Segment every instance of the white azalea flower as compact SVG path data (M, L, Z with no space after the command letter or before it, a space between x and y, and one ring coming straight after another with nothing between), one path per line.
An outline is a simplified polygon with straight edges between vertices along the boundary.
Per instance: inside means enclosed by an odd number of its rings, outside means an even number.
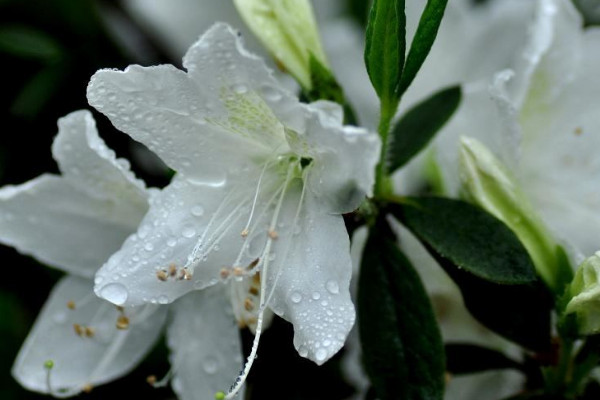
M95 290L98 295L118 305L133 306L148 303L169 303L188 292L219 284L230 292L233 308L238 321L255 329L259 340L265 306L292 323L295 329L294 344L301 355L322 364L339 350L354 322L355 315L348 289L351 273L348 237L341 214L354 210L371 190L380 146L378 137L359 128L342 126L342 111L337 104L322 101L307 105L300 102L277 83L261 59L246 52L235 32L228 25L216 24L190 48L183 61L187 73L168 65L150 67L130 66L125 71L101 70L94 75L88 88L88 98L91 104L110 118L114 125L154 151L177 173L172 183L151 200L150 210L139 228L97 273ZM167 276L170 270L176 270L174 280Z
M133 176L125 160L115 158L114 154L98 136L91 113L79 110L59 120L59 133L53 144L53 152L63 176L45 174L19 186L6 186L0 189L0 241L68 273L55 287L19 353L13 368L14 377L28 389L61 397L72 396L93 385L101 384L123 375L132 369L149 350L159 336L166 310L150 306L124 311L94 296L92 278L96 270L136 227L147 209L148 192L143 183ZM49 359L54 366L50 369L43 366Z
M600 85L596 77L600 62L600 31L596 28L582 30L580 17L569 0L539 0L537 4L537 13L526 48L514 71L504 71L496 76L490 89L472 96L477 104L467 99L468 109L465 113L473 118L459 117L440 134L439 160L449 193L456 194L458 190L458 136L465 135L477 137L498 155L513 172L523 190L557 238L563 240L584 254L593 254L598 247L600 199L597 186L600 175L600 165L594 151L600 143L600 137L597 133L600 123L593 101L600 93Z
M43 175L20 186L8 186L0 189L0 241L68 273L55 287L20 352L13 368L13 375L25 388L59 397L67 397L127 374L149 352L161 333L169 310L172 320L167 329L168 344L171 350L173 388L182 400L208 398L231 382L230 377L238 372L241 366L241 346L228 297L216 290L208 290L188 295L169 307L148 305L124 310L96 297L93 292L93 274L137 227L148 209L148 199L151 193L130 171L126 160L118 159L99 137L91 113L79 110L59 120L59 133L53 145L53 152L63 176ZM43 367L50 360L51 370Z

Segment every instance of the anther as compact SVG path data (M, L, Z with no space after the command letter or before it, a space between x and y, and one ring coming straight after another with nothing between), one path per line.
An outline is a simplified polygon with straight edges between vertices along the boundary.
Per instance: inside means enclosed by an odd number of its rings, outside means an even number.
M577 127L576 129L575 127L574 133L577 135L581 135L583 133L583 129L581 127Z
M247 229L243 229L241 233L240 234L242 238L246 238L249 234L249 230Z
M260 292L259 293L259 288L255 287L256 286L251 286L249 290L249 293L254 296L258 296Z
M95 329L90 327L86 327L84 328L85 336L89 338L94 337L95 333Z
M232 271L234 276L239 277L244 275L244 272L242 268L238 267L234 267Z
M93 389L93 387L90 383L86 384L82 387L82 391L89 394Z
M246 268L248 270L250 270L257 266L260 260L260 258L257 258L251 262Z
M244 307L246 310L247 311L251 311L254 309L254 305L253 301L249 298L246 298L244 302Z
M169 276L174 277L176 276L177 272L177 266L174 264L170 264L169 267Z
M76 305L74 301L73 300L69 300L66 305L68 309L73 310L76 308Z
M75 333L79 336L83 336L85 331L84 332L84 328L79 324L75 323L73 326Z
M117 319L116 326L117 329L121 330L125 330L129 328L129 319L128 317L124 315L120 315Z
M214 397L215 399L216 400L224 400L226 396L226 395L223 391L219 391L217 392L216 392Z
M167 273L163 270L158 270L156 273L157 278L161 281L167 281L168 277Z
M185 267L180 270L179 279L180 280L190 280L192 279L192 275L190 271Z
M268 231L268 235L270 239L275 240L279 237L278 233L274 230L273 229L269 229Z
M157 380L156 376L154 375L149 375L146 379L146 381L149 385L154 386L156 384Z
M230 274L231 271L230 270L226 268L222 268L220 272L220 276L223 280L228 278Z

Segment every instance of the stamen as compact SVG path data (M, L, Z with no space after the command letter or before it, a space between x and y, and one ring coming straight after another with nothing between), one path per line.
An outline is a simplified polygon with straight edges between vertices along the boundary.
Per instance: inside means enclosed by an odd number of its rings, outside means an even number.
M244 306L246 310L247 311L251 311L254 309L254 305L253 301L249 298L246 298L244 302Z
M256 324L255 335L252 347L244 368L232 387L223 400L233 399L239 391L247 378L256 356L260 339L264 317L264 312L266 308L265 295L265 284L268 279L264 279L261 283L260 299L258 316ZM295 165L292 163L288 169L286 178L274 213L271 222L269 230L274 230L278 219L289 184L291 180L291 175ZM269 264L269 255L273 241L273 239L269 237L263 252L263 265L261 271L266 278Z
M257 258L251 262L246 268L247 270L251 270L257 266L260 260L260 258Z
M174 277L176 276L177 272L177 266L174 264L170 264L169 267L169 276Z
M94 337L95 333L95 329L90 327L85 327L85 336L89 338L90 338Z
M85 331L84 332L84 328L79 324L75 323L73 326L75 333L79 336L83 336Z
M247 229L243 229L245 230L242 230L241 234L240 234L242 238L246 238L248 236L249 232L249 230Z
M50 394L54 393L53 389L51 385L51 372L54 367L54 361L52 360L48 360L44 362L44 367L46 370L46 384L48 391Z
M73 310L76 308L76 305L74 301L73 300L69 300L66 305L68 309Z
M231 270L226 268L222 268L220 271L220 278L224 280L228 278L231 272Z
M162 270L158 270L156 273L157 278L161 281L167 281L168 277L166 271Z
M257 296L260 293L259 288L252 286L251 286L249 290L249 293L253 295L253 296Z
M85 393L89 394L93 390L93 386L89 383L87 384L86 384L82 387L82 391Z
M146 379L146 381L149 385L154 386L156 384L157 380L156 376L154 375L149 375Z
M279 235L278 234L275 230L269 228L268 233L269 238L274 240L278 238Z
M190 280L192 279L192 275L188 269L189 268L185 267L181 269L179 275L179 280Z
M130 322L128 317L124 315L120 315L117 319L116 326L117 329L121 330L125 330L129 328L129 326Z
M237 277L240 277L244 275L244 270L242 268L238 267L235 267L231 270L233 271L233 275Z

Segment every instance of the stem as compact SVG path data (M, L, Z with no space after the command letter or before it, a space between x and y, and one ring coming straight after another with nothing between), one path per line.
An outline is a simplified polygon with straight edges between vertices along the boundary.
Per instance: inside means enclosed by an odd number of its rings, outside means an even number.
M398 101L394 99L393 100L382 98L381 103L381 114L378 129L378 133L381 138L382 144L379 162L376 171L375 194L376 197L385 197L392 194L392 185L387 172L387 153L391 121L394 115L398 105Z

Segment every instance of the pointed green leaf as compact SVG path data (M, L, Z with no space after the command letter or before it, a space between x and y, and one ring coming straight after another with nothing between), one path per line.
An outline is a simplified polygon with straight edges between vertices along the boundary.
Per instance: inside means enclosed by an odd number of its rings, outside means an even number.
M411 84L426 58L435 40L448 0L428 0L419 22L418 27L410 47L406 60L401 80L398 89L398 96L401 97L402 95Z
M472 315L488 328L521 345L534 350L547 350L550 345L550 313L552 306L551 297L535 275L531 260L524 247L512 232L499 220L477 207L461 201L434 197L430 198L408 198L404 204L389 207L393 214L412 231L460 288L465 305Z
M502 222L482 209L463 201L437 197L427 197L419 198L413 197L407 199L405 203L392 205L390 209L395 216L438 254L453 264L482 279L503 284L522 284L537 282L534 266L526 250L513 232Z
M395 240L384 234L387 230L385 224L377 230L372 230L364 251L360 275L358 299L358 318L365 365L378 398L382 400L408 399L417 400L439 400L443 399L444 377L444 351L439 330L428 298L419 277L408 260L397 247Z
M366 40L364 57L368 74L375 90L383 103L397 104L396 90L400 81L405 57L406 44L405 39L406 21L404 0L374 0L369 15L366 33Z
M0 28L0 51L8 53L18 57L39 59L44 60L50 60L58 58L61 54L61 50L60 46L52 37L45 33L26 26L16 25L11 25Z
M450 118L458 107L461 99L461 90L459 86L455 86L440 91L434 94L409 110L403 115L391 131L390 142L387 155L388 169L390 174L404 165L421 151Z

